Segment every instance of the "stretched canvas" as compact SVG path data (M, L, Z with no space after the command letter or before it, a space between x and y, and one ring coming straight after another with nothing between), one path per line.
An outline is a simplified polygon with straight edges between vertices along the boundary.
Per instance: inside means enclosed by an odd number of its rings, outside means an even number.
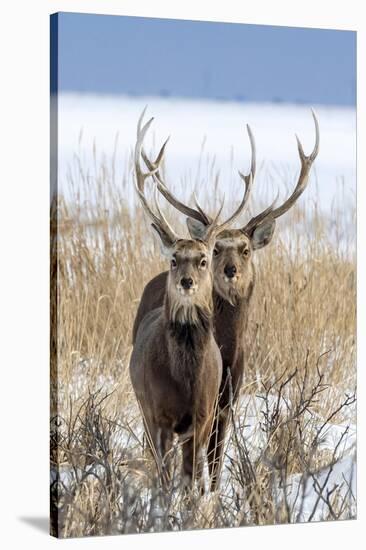
M356 48L356 32L196 21L68 13L51 15L51 305L50 502L51 534L62 538L352 519L356 517Z

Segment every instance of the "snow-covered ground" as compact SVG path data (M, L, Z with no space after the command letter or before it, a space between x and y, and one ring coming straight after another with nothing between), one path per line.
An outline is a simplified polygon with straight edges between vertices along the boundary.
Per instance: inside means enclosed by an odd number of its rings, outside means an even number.
M237 169L247 170L249 165L250 149L245 127L248 122L254 132L257 148L258 175L255 192L260 196L264 180L275 186L273 196L287 174L288 184L295 180L299 166L299 162L294 134L298 134L304 146L305 152L310 152L314 143L314 126L310 111L312 106L318 116L320 127L320 150L304 200L310 200L319 197L322 208L327 209L344 185L345 194L354 204L356 184L356 114L354 109L311 105L265 104L188 100L172 98L79 95L75 94L64 94L59 96L59 117L58 132L60 189L65 189L65 176L75 154L79 153L84 167L93 178L95 163L93 149L95 144L97 163L104 154L106 159L112 158L115 149L116 182L125 172L136 135L136 124L144 106L148 105L146 117L154 116L155 120L151 134L147 142L155 151L167 136L171 136L166 155L166 164L168 183L192 185L202 180L208 180L217 169L220 173L220 185L224 187L238 184Z
M329 451L330 464L314 471L295 474L287 476L285 488L279 478L274 485L274 500L279 505L286 500L290 513L292 522L315 521L320 521L331 517L332 495L338 499L337 505L338 511L342 504L355 515L356 500L356 401L346 408L344 412L344 423L340 424L325 421L312 413L306 413L308 424L307 430L320 430L318 436L318 450ZM260 459L266 446L266 436L261 427L264 412L274 410L278 398L276 394L267 396L267 403L258 395L243 394L238 404L239 414L236 420L236 424L245 442L251 462ZM231 459L238 460L237 452L235 446L230 439L226 449L222 481L224 487L229 485L230 481L227 468L230 467ZM280 412L286 416L290 404L289 400L280 399Z
M309 412L307 420L307 429L313 433L320 430L318 434L317 452L328 451L329 458L325 467L288 475L285 487L280 477L274 478L272 488L274 501L279 508L285 501L290 511L291 522L316 521L325 520L332 516L332 503L338 512L344 507L347 513L356 515L356 403L352 402L342 413L343 423L325 422L321 417ZM266 400L259 394L249 394L243 393L238 403L234 419L242 446L244 440L251 463L265 461L268 439L263 426L264 413L272 412L277 404L278 394L266 395ZM116 456L127 451L129 458L141 458L143 435L143 428L135 409L131 406L125 410L125 417L119 423L119 427L113 435L113 446ZM221 495L231 496L233 482L232 465L242 460L235 439L228 434L225 447L225 456L220 486ZM78 468L74 469L69 465L60 465L58 472L52 468L50 473L51 483L59 480L68 488L75 484L75 471L80 479L86 472ZM279 402L281 414L285 416L291 406L290 400L281 398ZM103 385L105 391L115 390L117 386L108 378ZM103 465L93 464L89 470L103 476ZM205 472L205 483L208 488L209 480L206 465ZM79 373L77 378L85 381L85 376ZM205 499L210 499L210 493L207 492ZM150 498L147 491L146 499Z

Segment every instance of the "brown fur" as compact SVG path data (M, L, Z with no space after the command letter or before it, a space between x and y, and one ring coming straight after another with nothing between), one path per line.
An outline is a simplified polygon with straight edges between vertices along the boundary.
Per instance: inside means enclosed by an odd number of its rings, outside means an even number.
M223 232L215 244L216 254L213 258L214 289L212 294L214 313L214 326L215 338L221 352L223 369L220 387L220 399L219 403L221 413L215 421L215 428L211 434L209 445L209 465L212 478L212 488L216 488L221 464L223 446L219 444L224 441L228 420L231 388L233 392L233 399L236 400L243 379L245 353L244 338L247 324L250 301L255 283L255 272L252 257L253 251L250 238L241 231L236 229ZM168 272L163 272L152 279L146 286L143 292L133 327L133 341L135 342L138 328L148 312L163 305L168 276ZM234 264L238 270L234 282L225 282L224 266ZM244 249L249 249L249 255L244 255Z
M212 489L216 487L220 473L226 428L228 423L231 397L236 401L243 376L245 355L244 337L248 318L248 311L255 281L255 274L252 259L252 252L267 245L271 241L275 228L276 220L291 208L306 188L311 167L319 151L319 124L313 111L312 113L316 134L315 145L311 154L306 157L301 143L297 137L301 169L295 189L285 202L276 208L272 205L253 218L241 229L227 229L247 203L255 172L255 148L253 136L248 126L248 132L252 149L252 158L250 174L246 176L239 174L245 184L245 191L242 202L234 214L218 232L216 227L216 248L213 262L214 284L213 290L215 337L221 351L223 367L220 389L219 409L209 443L209 465ZM159 190L169 202L180 211L188 215L187 223L191 236L195 239L200 239L211 225L216 226L218 215L213 223L200 207L196 210L190 208L179 201L169 192L158 171L165 149L166 141L155 162L151 163L145 154L143 159L151 172L143 176L138 166L137 173L142 179L152 175ZM158 298L167 303L164 290L164 273L145 288L143 296L147 298L146 303L141 302L136 318L133 330L134 343L136 347L139 334L138 324L144 324L145 315L149 316L149 307L152 303L159 304ZM188 319L187 310L171 305L169 313L176 319ZM156 292L155 299L149 299L148 294L153 287ZM171 291L169 273L166 287L168 296ZM191 313L190 323L195 323ZM138 127L138 135L141 123L141 118ZM165 234L170 228L165 227ZM149 127L151 120L145 127Z
M202 454L210 435L222 372L221 356L213 334L213 312L211 263L208 250L204 243L182 240L177 243L172 252L172 258L176 263L164 277L164 291L159 295L164 298L162 304L145 315L138 327L134 327L135 341L130 363L130 374L134 390L143 414L145 426L159 471L165 481L169 475L168 457L175 435L183 439L183 472L185 483L190 484L194 475L202 483ZM183 277L192 277L195 293L183 292L180 282ZM199 267L204 254L207 263L205 267ZM154 305L154 300L149 300L149 306Z
M147 156L143 148L143 141L153 119L143 124L146 107L140 116L137 126L137 137L134 154L135 174L135 187L141 203L161 241L163 251L170 256L171 266L165 282L165 292L159 292L159 296L163 298L161 307L151 310L141 307L145 314L138 313L139 324L135 323L133 331L134 347L130 363L131 380L145 419L145 426L150 435L151 448L155 451L158 467L165 473L164 460L173 440L174 433L185 434L188 438L183 447L183 473L191 482L194 469L201 479L202 460L201 453L210 435L219 386L223 384L221 355L213 334L212 324L213 312L212 251L218 235L225 233L246 206L255 173L255 145L251 129L247 127L252 150L251 170L248 175L239 174L245 185L242 201L232 215L223 224L218 223L223 203L213 219L203 216L203 211L198 212L179 201L171 194L161 177L160 166L164 156L166 140L153 163ZM158 191L177 208L189 216L188 225L193 240L185 241L177 236L160 209L156 191L155 198L155 212L151 209L144 194L145 182L151 176ZM218 281L219 268L214 268L214 283L220 296L226 296L233 308L251 286L248 277L252 272L247 257L234 247L229 247L231 256L236 254L236 262L243 260L243 267L231 281ZM222 446L214 445L214 455L209 460L213 480L217 478L216 472L218 461L216 455L217 447L222 454ZM241 245L248 247L250 242L261 245L263 230L255 239L240 233ZM146 173L141 166L141 156L147 168ZM149 299L147 305L151 305L157 300ZM266 229L267 243L271 239Z

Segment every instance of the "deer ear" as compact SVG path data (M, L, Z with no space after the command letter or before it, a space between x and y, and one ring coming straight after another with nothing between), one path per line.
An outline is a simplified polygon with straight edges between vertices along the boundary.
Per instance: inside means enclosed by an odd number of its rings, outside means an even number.
M186 220L187 227L191 237L194 239L204 240L205 235L207 231L207 227L201 222L192 218L188 217Z
M262 248L268 244L271 240L274 233L276 223L276 219L269 219L256 226L253 231L251 235L251 241L253 250L256 250Z
M161 252L165 257L170 258L172 253L172 250L175 244L170 238L159 226L152 223L151 225L159 237L160 245Z

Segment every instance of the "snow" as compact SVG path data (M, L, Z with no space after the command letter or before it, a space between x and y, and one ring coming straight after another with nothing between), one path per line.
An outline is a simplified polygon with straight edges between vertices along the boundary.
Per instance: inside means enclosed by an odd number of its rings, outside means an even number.
M318 198L322 209L329 212L334 200L340 208L354 207L356 184L356 116L355 109L317 106L199 101L150 97L140 98L64 94L59 97L58 152L60 190L66 192L66 178L69 167L74 165L76 153L90 177L96 177L98 164L104 159L111 159L115 153L115 182L121 182L124 175L131 175L130 155L134 145L137 121L144 106L148 104L147 118L154 115L155 119L147 148L157 151L160 144L170 135L166 158L166 172L168 184L174 186L181 183L191 189L202 182L209 182L216 170L220 171L220 190L238 192L240 188L236 170L247 171L250 163L250 148L244 125L249 122L256 138L258 171L254 193L261 198L268 190L274 197L278 188L284 193L284 187L293 184L298 173L299 163L294 133L298 133L306 152L310 152L314 142L314 127L309 107L315 108L320 123L320 151L310 178L309 186L301 200L308 204ZM289 476L286 487L277 487L276 501L280 504L286 495L293 521L323 520L329 512L329 507L319 495L319 488L325 484L323 495L335 488L339 499L354 498L356 492L355 451L356 439L355 408L349 408L342 423L328 423L322 431L321 450L332 453L347 427L348 430L339 447L334 465L321 468L306 478L300 473ZM260 427L266 402L258 396L243 394L238 408L237 421L252 461L258 460L266 443L266 435ZM60 391L60 400L72 388L75 399L82 396L87 376L87 361L80 363L70 387ZM116 431L114 442L119 448L131 448L132 452L141 453L141 447L128 430ZM230 458L235 458L235 447L228 442L222 480L222 492L228 491ZM60 472L61 479L68 487L73 481L73 474L69 466L64 466ZM110 392L116 388L115 380L101 377L96 382ZM134 426L134 432L138 438L142 438L142 426ZM312 425L315 429L323 424L322 418L315 418ZM278 397L269 395L269 406L273 408ZM280 401L281 408L285 413L288 402ZM51 481L55 480L55 471L51 470ZM209 194L209 186L201 191Z
M166 169L168 184L173 187L178 183L191 188L202 181L211 180L216 171L220 171L220 189L228 193L233 188L235 193L240 190L237 169L247 172L250 160L250 149L245 127L249 123L256 137L258 172L255 190L258 196L263 196L264 190L270 188L269 195L274 196L283 183L293 186L299 167L299 162L294 133L298 134L303 144L305 152L310 152L314 143L314 125L310 110L312 106L318 116L320 127L320 149L304 200L313 200L318 196L322 209L328 210L336 196L341 207L345 201L355 204L356 160L356 114L354 109L312 105L278 104L258 104L254 103L187 100L170 98L60 94L59 99L58 144L59 150L59 175L60 189L65 190L68 166L72 165L75 154L79 155L82 164L91 178L95 177L95 167L104 157L107 161L115 155L115 181L120 181L126 172L130 173L130 155L135 141L137 121L145 105L149 105L145 118L155 117L151 133L146 139L147 147L157 151L160 144L170 135L166 156Z
M331 505L338 514L343 502L347 513L356 514L356 426L348 422L344 424L326 423L321 433L321 443L316 452L328 450L330 458L326 466L313 471L288 475L284 486L279 474L275 475L272 490L273 498L278 510L286 502L290 514L291 522L318 521L327 519L332 516L327 498L329 494ZM240 434L240 441L244 441L252 464L258 461L265 461L264 450L267 444L267 436L262 428L263 414L266 410L271 412L277 405L277 394L271 394L264 400L261 395L242 394L235 415L235 422ZM135 410L125 411L125 419L118 423L119 425L112 437L115 456L122 454L134 460L141 458L143 429ZM225 456L220 484L220 493L230 498L233 480L230 470L233 461L240 460L234 438L228 435L226 443ZM86 472L78 467L74 471L71 465L60 465L58 473L55 468L50 468L51 483L58 481L68 488L72 487L76 480L75 475L85 479ZM291 401L280 398L279 404L280 414L286 414L291 406ZM103 476L103 466L93 463L87 471ZM313 424L309 429L318 429L324 422L322 418L313 414ZM140 497L147 504L152 495L146 486L146 490ZM204 474L206 489L210 484L206 465ZM160 505L155 501L154 515L159 518ZM211 493L207 492L203 499L208 504ZM132 431L127 428L130 422L127 418L132 419ZM355 414L355 408L349 407ZM338 444L342 437L342 444Z
M343 502L349 499L350 505L350 509L355 512L356 503L356 453L352 453L336 461L334 465L323 468L316 472L311 476L305 478L300 474L292 476L289 480L286 490L287 501L291 508L294 521L301 522L312 520L313 521L320 521L326 519L329 515L331 516L329 504L327 502L327 495L335 494L336 498Z
M282 481L279 476L273 488L273 497L278 507L286 501L289 507L291 522L318 521L326 519L330 515L330 509L326 499L328 494L339 503L348 501L349 508L355 515L356 503L356 426L347 419L347 424L326 423L320 433L320 444L317 451L329 450L331 455L335 454L328 465L313 472L307 472L290 475L286 477L286 486L282 487ZM277 394L269 395L266 402L260 395L243 394L238 404L235 423L240 435L245 442L251 462L263 459L263 452L267 443L266 433L260 428L267 405L269 412L273 411L277 403ZM237 451L233 439L228 439L226 445L225 458L221 482L223 492L229 491L231 483L229 469L233 459L238 461ZM312 414L313 422L308 429L316 430L323 426L324 420L319 416ZM291 407L291 401L280 398L279 409L281 414L285 414ZM356 407L350 406L346 414L352 412L355 416Z

